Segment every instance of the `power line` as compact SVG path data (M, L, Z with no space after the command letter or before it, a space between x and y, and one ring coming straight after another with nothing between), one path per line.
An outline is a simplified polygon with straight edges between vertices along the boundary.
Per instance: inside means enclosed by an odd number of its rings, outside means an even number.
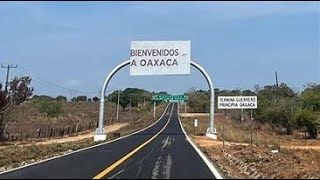
M51 86L51 87L55 87L61 89L67 93L71 96L75 96L79 93L88 94L86 95L91 95L95 94L96 95L98 91L94 91L90 92L83 91L81 90L68 88L52 82L40 77L37 75L29 73L27 69L22 67L20 67L22 71L18 71L21 73L25 73L30 75L34 81L38 82L40 84L44 83Z

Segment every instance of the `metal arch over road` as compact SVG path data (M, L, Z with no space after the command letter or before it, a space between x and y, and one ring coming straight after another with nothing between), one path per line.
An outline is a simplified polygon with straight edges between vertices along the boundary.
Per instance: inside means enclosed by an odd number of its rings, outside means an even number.
M116 67L110 72L105 81L102 88L100 100L100 107L99 118L98 127L95 132L94 141L102 141L106 140L106 133L103 127L104 111L105 95L106 89L111 79L119 70L128 65L130 65L131 61L132 60L127 60ZM190 61L191 65L197 69L203 74L206 79L209 86L210 92L211 93L210 100L210 126L207 131L206 135L211 138L213 139L217 139L217 134L216 130L214 126L214 91L212 82L210 77L203 67L202 67L198 64L192 61Z

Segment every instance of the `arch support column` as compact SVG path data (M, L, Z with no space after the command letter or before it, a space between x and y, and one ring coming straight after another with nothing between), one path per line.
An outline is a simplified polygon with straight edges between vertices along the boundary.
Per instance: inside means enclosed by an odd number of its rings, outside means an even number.
M216 128L214 126L214 118L215 120L214 113L214 91L213 84L210 77L206 71L205 71L203 67L202 67L198 64L193 61L191 61L191 65L200 71L202 74L206 79L209 87L210 95L210 125L208 129L207 128L206 136L213 139L217 139L217 135Z
M128 65L130 65L130 60L127 60L116 67L110 72L105 81L103 85L100 97L100 106L99 117L98 126L95 132L94 139L94 141L102 141L106 140L106 132L104 128L103 127L104 111L105 95L106 89L111 79L114 75L116 73L121 69Z

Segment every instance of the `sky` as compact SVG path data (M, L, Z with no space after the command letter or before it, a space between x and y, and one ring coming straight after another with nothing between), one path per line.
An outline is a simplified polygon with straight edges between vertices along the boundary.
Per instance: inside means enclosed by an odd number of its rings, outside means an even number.
M142 1L132 2L98 2L34 2L0 2L0 64L15 64L19 67L10 70L10 78L17 76L30 75L33 79L32 85L35 90L34 94L44 94L52 96L63 95L70 97L77 95L99 96L104 80L113 68L124 61L130 59L130 41L147 41L191 40L191 58L207 71L213 82L214 88L225 89L253 89L255 85L270 85L275 83L274 71L278 72L279 83L283 82L296 90L301 90L306 83L320 83L320 2L209 2L146 2ZM141 88L150 91L166 91L172 94L181 94L193 87L197 89L209 89L205 79L198 71L192 68L191 75L130 76L128 66L114 75L107 89L107 93L120 89L131 87ZM6 69L0 69L0 82L4 83L6 75Z

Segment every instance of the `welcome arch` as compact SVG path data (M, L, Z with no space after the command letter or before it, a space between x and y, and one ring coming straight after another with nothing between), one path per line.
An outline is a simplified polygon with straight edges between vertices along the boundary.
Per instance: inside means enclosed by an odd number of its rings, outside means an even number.
M126 66L130 65L131 61L132 60L127 60L115 67L109 74L105 80L102 89L100 99L100 109L99 113L98 126L95 132L94 139L94 141L102 141L106 140L106 133L103 127L104 112L105 96L106 90L109 83L113 76L120 70ZM193 61L190 61L190 64L202 73L202 74L205 78L208 84L210 92L210 124L206 134L209 137L213 139L217 139L217 133L214 124L215 117L214 116L214 93L213 84L210 77L203 67Z

